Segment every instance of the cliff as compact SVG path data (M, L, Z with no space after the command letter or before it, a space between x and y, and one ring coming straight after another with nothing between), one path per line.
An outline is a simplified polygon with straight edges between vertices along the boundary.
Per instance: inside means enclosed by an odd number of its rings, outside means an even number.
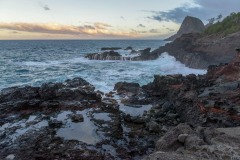
M202 33L204 31L205 27L203 23L200 19L194 17L188 16L187 16L182 23L182 24L178 32L174 35L166 39L166 41L172 41L184 34L189 33Z
M225 36L221 34L209 35L207 35L195 33L184 34L171 43L169 43L166 45L152 52L152 54L156 54L159 55L164 52L167 52L181 62L192 68L201 68L205 69L206 68L210 65L216 65L222 63L227 63L234 59L235 53L235 49L239 47L240 41L240 32L236 32Z

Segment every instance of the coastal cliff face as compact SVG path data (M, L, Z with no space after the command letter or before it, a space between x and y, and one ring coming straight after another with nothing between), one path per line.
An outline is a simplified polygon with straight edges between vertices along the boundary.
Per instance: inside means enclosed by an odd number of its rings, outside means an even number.
M159 55L164 52L167 52L181 62L192 68L206 68L210 65L217 65L221 63L227 63L234 59L235 54L235 48L239 47L240 41L240 32L235 32L237 33L230 34L226 36L220 34L208 36L206 35L195 33L184 34L171 43L169 43L166 45L152 52L152 54L156 54Z
M184 34L189 33L202 33L204 31L205 27L203 23L200 19L194 17L188 16L186 16L178 32L174 35L164 40L168 41L172 41Z

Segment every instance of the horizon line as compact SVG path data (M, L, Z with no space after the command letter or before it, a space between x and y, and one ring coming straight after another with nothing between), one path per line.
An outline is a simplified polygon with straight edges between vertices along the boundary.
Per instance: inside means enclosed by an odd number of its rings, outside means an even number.
M105 41L112 40L117 40L115 41L120 40L125 40L129 41L136 40L165 40L163 39L0 39L0 41L46 41L44 40L49 41L58 41L56 40L62 41L60 40L65 41L63 40L68 41L68 40L71 41L79 41L83 40L84 41L91 40L98 41L96 40L102 41L107 40Z

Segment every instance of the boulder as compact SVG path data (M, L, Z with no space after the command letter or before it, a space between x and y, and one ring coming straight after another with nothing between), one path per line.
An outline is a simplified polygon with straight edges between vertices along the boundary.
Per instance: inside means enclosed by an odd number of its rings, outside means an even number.
M138 94L140 90L140 85L137 83L120 82L119 82L115 84L114 89L115 90L119 93L125 93L129 92L134 94Z
M186 139L189 135L187 134L180 134L178 137L178 141L184 144Z
M182 142L181 144L178 140L179 135L184 134L189 134L193 133L193 131L190 127L189 125L183 124L179 124L178 126L170 130L162 137L157 141L156 146L156 150L159 151L165 151L163 152L170 151L175 151L180 147L182 146Z
M84 118L82 114L75 114L71 116L71 118L72 122L76 122L75 123L79 122L83 122L84 120Z

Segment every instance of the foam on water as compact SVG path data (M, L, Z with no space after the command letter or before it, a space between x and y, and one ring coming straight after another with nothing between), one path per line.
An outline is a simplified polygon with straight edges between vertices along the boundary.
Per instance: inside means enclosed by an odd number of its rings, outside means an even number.
M146 84L152 81L155 74L159 74L163 75L170 74L175 74L179 73L185 75L193 73L196 74L205 74L206 70L198 70L189 68L177 61L174 57L170 56L166 53L163 53L157 60L147 61L106 61L89 60L83 57L88 53L93 53L103 47L114 47L118 46L124 48L131 46L136 50L154 46L156 48L166 43L162 41L57 41L59 42L51 41L27 42L23 42L14 44L18 46L11 47L11 42L5 44L0 50L0 56L3 57L4 61L0 61L0 90L4 88L21 85L28 85L39 86L43 83L48 82L62 82L70 78L80 77L85 79L96 87L96 89L105 92L111 91L116 83L122 81L138 83L142 85ZM118 50L119 53L127 56L131 55L130 51L122 50ZM17 49L11 49L15 47Z

